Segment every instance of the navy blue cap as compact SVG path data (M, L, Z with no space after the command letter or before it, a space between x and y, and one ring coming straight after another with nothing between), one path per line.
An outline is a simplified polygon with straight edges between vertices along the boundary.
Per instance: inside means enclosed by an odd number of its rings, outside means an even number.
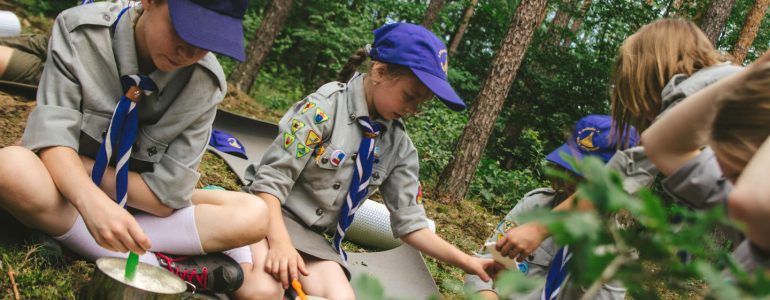
M447 80L448 64L448 55L445 44L430 31L421 26L408 23L391 23L374 30L375 40L369 55L374 60L409 67L420 80L424 84L443 102L451 109L458 111L465 109L466 105L453 89Z
M213 129L209 143L213 147L218 150L223 152L238 156L244 159L248 159L247 157L245 148L239 140L233 136L226 132Z
M604 115L589 115L579 120L576 124L573 132L568 142L564 144L546 156L546 160L559 165L577 174L580 174L572 166L561 158L561 153L566 153L575 158L575 160L580 161L586 156L596 156L606 163L610 160L617 150L617 144L610 134L612 130L612 120L610 116ZM628 143L628 148L633 147L637 144L639 137L634 128L631 128Z
M242 21L248 5L248 0L168 0L169 12L174 28L179 36L190 45L227 56L242 62L245 58L244 38Z

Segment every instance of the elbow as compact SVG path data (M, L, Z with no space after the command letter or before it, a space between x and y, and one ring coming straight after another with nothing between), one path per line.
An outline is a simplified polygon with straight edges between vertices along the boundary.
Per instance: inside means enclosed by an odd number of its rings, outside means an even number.
M658 146L653 135L648 130L642 133L640 141L644 148L645 155L649 158L651 162L657 166L659 163L658 161L660 157L660 150Z
M741 185L736 185L733 190L729 193L726 205L727 211L729 217L735 220L743 220L747 213L751 212L751 210L756 208L752 202L752 200L755 196L750 190Z

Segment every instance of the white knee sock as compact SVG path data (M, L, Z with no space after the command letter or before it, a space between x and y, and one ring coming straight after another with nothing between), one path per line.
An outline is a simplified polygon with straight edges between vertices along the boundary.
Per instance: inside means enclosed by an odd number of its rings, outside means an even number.
M111 251L99 246L89 232L81 216L79 214L74 224L70 230L61 236L55 236L54 238L63 244L64 246L78 254L83 256L90 261L94 261L101 257L119 257L126 258L129 254ZM139 257L140 261L155 266L159 266L158 260L153 253L149 251Z
M222 251L223 254L227 255L240 264L253 264L252 253L249 245L244 246L228 250Z
M137 221L150 239L152 243L151 251L161 252L179 255L200 255L205 254L202 247L195 222L195 205L177 210L168 217L163 218L143 213L138 213L134 215Z

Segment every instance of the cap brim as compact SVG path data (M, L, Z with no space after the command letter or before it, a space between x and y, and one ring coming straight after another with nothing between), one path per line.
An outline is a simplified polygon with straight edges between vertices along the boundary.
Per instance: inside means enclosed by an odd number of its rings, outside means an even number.
M213 11L200 6L190 1L168 1L169 9L169 13L175 30L182 40L196 47L227 56L242 62L245 60L245 53L243 37L243 28L241 19Z
M581 161L583 157L582 153L579 152L570 147L569 144L566 143L561 146L547 155L545 159L560 166L577 174L581 174L571 166L571 164L566 161L561 157L561 153L565 153L574 157L577 161Z
M424 84L446 105L451 109L457 111L461 111L467 108L465 104L449 84L447 81L431 74L414 68L410 68L423 84Z

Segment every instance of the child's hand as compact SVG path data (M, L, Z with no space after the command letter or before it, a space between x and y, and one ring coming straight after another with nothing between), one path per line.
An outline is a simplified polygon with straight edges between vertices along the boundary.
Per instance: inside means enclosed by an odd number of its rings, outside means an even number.
M294 279L298 279L298 271L306 276L309 275L302 257L290 242L283 243L276 243L270 245L265 264L265 272L272 274L275 279L281 282L284 289L288 289L290 281Z
M488 258L481 258L473 256L468 255L466 261L467 262L462 265L462 269L469 274L474 274L478 276L485 282L487 282L496 276L499 271L505 269L505 267L496 262L492 259Z
M549 235L547 228L540 224L532 222L521 225L508 230L504 236L499 240L497 242L496 248L502 255L507 256L517 261L524 261Z
M79 211L89 231L99 245L112 251L123 252L131 251L138 254L144 254L146 250L151 249L151 242L133 216L126 210L120 207L103 193L95 193L97 198L105 198L103 199L91 199L82 202L87 205L81 205Z

